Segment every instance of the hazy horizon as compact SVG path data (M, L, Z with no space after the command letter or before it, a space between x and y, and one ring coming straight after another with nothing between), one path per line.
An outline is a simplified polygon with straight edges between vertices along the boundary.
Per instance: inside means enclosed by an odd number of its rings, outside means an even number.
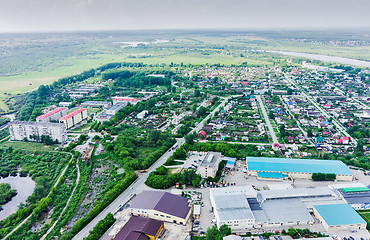
M238 31L279 30L309 30L370 30L370 22L367 18L367 12L370 7L370 1L364 0L354 0L349 2L344 0L262 0L258 1L246 0L189 0L185 2L176 0L143 0L139 1L131 0L66 0L62 1L54 0L14 0L10 1L0 0L0 33L29 32L69 32L92 31L156 30L234 30Z

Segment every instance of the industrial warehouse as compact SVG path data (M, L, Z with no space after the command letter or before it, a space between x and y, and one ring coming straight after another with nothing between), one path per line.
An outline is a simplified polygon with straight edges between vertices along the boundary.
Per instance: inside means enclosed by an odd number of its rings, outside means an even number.
M344 163L340 161L328 160L298 159L284 158L277 158L255 157L246 157L246 166L248 175L255 176L261 179L283 179L289 177L294 179L295 178L311 179L313 173L336 174L336 179L342 181L352 181L353 177L352 173Z
M187 199L170 193L157 191L143 191L142 193L135 197L130 206L130 211L132 215L147 217L158 220L163 221L186 225L191 215L192 211L192 207L189 206Z
M264 227L295 226L313 224L317 218L328 231L343 230L354 228L359 229L364 229L366 224L351 206L343 200L340 194L333 189L326 187L293 188L257 191L250 186L238 186L240 187L217 188L210 189L210 199L217 226L227 225L234 231L245 231L249 229L256 229ZM338 210L332 210L337 206ZM330 221L335 218L338 221Z

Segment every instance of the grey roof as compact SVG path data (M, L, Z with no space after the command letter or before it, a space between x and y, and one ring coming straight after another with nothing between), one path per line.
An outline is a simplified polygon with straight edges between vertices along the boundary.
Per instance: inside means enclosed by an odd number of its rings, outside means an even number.
M262 208L266 215L268 222L272 223L291 222L295 222L299 221L303 223L313 220L306 207L300 199L283 199L281 200L274 200L266 201L262 203Z
M200 165L202 167L214 167L217 162L218 158L220 158L221 154L218 152L208 152L204 158Z
M268 220L264 211L262 210L253 210L252 212L255 218L255 222L258 223L267 223L268 221Z
M216 210L218 214L220 222L221 221L228 221L242 219L254 219L253 215L246 197L244 194L237 194L233 195L226 195L218 196L214 198L215 205L214 207Z
M266 190L260 191L261 197L265 200L270 199L301 198L310 197L314 197L335 196L335 193L330 188L326 187L314 187L310 188L300 188L288 189L270 190Z
M365 192L349 193L345 194L342 190L341 188L339 191L345 199L349 204L363 204L367 203L368 205L370 202L370 192Z
M171 215L185 219L191 208L189 207L188 202L186 198L165 192L157 191L144 191L133 199L130 207L140 209L151 209Z

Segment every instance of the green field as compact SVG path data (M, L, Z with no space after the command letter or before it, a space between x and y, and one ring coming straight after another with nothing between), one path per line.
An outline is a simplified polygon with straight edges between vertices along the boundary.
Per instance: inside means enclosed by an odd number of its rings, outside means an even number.
M235 34L221 33L205 33L193 33L185 34L177 33L130 35L118 34L111 38L103 37L97 37L93 35L76 34L77 43L69 44L53 42L49 45L34 48L30 47L15 52L6 57L0 58L0 109L7 111L8 107L4 102L10 97L34 89L43 84L48 84L60 78L73 75L111 62L141 62L149 64L168 64L172 63L195 64L223 64L227 65L240 64L246 62L250 65L267 65L276 64L295 57L279 56L275 54L262 53L248 50L280 50L331 55L366 60L370 60L370 44L350 45L349 41L353 40L368 43L369 40L361 35L348 35L341 33L304 33L300 32L294 33L289 32L281 33L276 32L268 33L259 32L250 34L242 33ZM127 48L121 47L120 41L152 41L156 39L168 39L170 42ZM336 39L340 44L333 44L329 40ZM316 42L305 42L307 38L317 40Z

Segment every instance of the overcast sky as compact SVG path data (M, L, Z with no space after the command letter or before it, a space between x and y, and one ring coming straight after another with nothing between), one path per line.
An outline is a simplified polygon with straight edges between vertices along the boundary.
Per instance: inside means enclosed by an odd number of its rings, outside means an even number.
M369 16L370 0L0 0L0 32L37 31L64 31L87 30L121 30L144 29L298 29L302 30L316 28L359 28L370 29L370 20Z

